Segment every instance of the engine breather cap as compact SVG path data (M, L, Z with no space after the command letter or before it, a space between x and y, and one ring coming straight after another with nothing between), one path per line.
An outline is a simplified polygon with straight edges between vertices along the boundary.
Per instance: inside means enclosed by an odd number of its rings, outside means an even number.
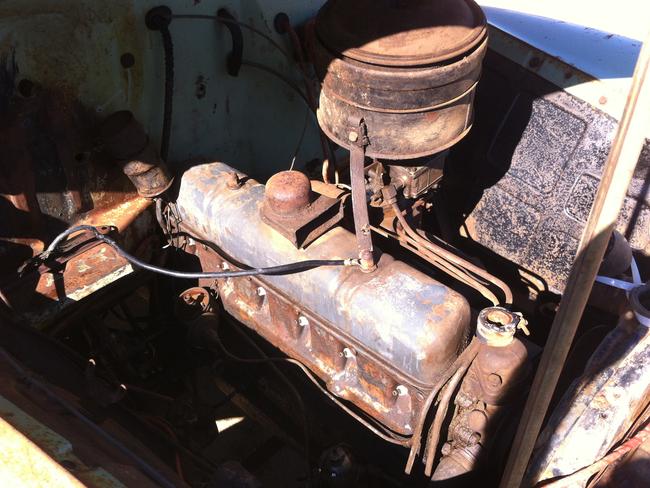
M528 336L527 322L523 317L521 313L513 312L502 307L494 307L484 308L479 314L477 324L476 337L482 342L490 346L497 347L505 347L512 343L517 329L521 329Z
M290 171L282 171L272 176L268 181L266 185L265 196L265 202L275 214L286 215L294 214L308 207L312 200L312 195L311 184L307 176L301 172L289 170Z

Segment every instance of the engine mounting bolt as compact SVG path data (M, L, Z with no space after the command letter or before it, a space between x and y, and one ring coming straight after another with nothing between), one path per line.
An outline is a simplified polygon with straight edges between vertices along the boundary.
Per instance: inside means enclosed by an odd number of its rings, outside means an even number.
M257 295L261 297L264 297L266 294L266 290L262 287L258 287L257 290Z
M354 353L351 349L346 347L346 348L343 349L343 355L345 358L349 358L354 357Z
M309 321L306 317L301 315L301 316L298 317L298 325L301 327L305 327L309 325Z
M354 142L353 143L358 141L358 137L359 137L358 133L354 131L350 131L348 135L348 138L350 142Z
M403 396L407 394L408 392L408 390L406 386L402 385L398 385L394 390L395 396Z

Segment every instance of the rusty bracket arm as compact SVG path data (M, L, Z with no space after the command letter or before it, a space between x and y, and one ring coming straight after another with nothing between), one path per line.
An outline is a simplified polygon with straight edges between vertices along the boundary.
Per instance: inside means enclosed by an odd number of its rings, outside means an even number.
M353 213L355 232L358 246L361 269L366 272L373 271L376 267L374 260L372 240L366 196L364 171L365 155L365 149L369 143L365 121L358 117L351 117L348 138L350 145L350 173Z

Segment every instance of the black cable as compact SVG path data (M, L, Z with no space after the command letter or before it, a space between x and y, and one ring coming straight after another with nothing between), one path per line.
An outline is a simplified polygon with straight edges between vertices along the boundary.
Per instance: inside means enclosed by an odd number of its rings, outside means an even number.
M109 444L131 459L149 478L160 486L174 488L175 484L170 481L162 474L134 452L120 441L94 422L73 405L57 394L46 385L38 380L27 372L4 348L0 348L0 354L11 366L26 382L42 391L48 397L60 405L65 410L74 416Z
M168 27L160 28L163 43L165 66L164 104L163 121L160 155L163 161L167 161L168 157L171 133L171 127L173 108L174 74L174 63L173 44L171 34Z
M100 233L96 227L88 225L79 225L70 228L57 236L43 253L40 259L47 259L68 236L79 231L88 231L93 232L97 240L110 246L123 258L135 266L152 272L182 279L198 279L209 278L214 279L266 275L282 275L300 272L324 266L358 266L358 259L307 260L283 265L263 268L254 268L237 271L199 272L185 272L172 270L152 265L141 260L123 250L113 239Z
M171 34L169 28L172 18L172 12L167 6L160 6L152 9L146 14L145 21L146 25L151 30L159 31L162 38L164 54L165 72L163 121L161 138L160 155L163 161L167 161L170 142L173 105L174 77L174 63L173 44Z

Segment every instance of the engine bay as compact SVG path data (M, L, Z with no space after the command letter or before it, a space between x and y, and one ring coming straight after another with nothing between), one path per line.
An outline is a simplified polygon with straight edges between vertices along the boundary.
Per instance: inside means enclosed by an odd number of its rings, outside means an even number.
M11 7L0 8L0 32L7 32L7 48L0 49L1 169L0 361L5 379L0 401L73 445L53 459L89 487L104 475L110 486L328 487L385 486L496 486L513 461L512 445L550 360L559 375L538 422L546 419L521 486L532 486L578 472L648 427L649 294L642 278L650 275L650 153L644 136L614 228L610 228L575 334L565 337L567 356L552 353L567 298L572 295L581 253L619 136L617 119L548 80L539 66L558 71L567 83L584 83L584 73L489 26L482 8L472 0L315 2L293 7L276 0L263 6L170 3L164 7L123 0L111 5L36 2L24 26L10 22ZM48 40L64 31L52 44L52 59L40 60Z

